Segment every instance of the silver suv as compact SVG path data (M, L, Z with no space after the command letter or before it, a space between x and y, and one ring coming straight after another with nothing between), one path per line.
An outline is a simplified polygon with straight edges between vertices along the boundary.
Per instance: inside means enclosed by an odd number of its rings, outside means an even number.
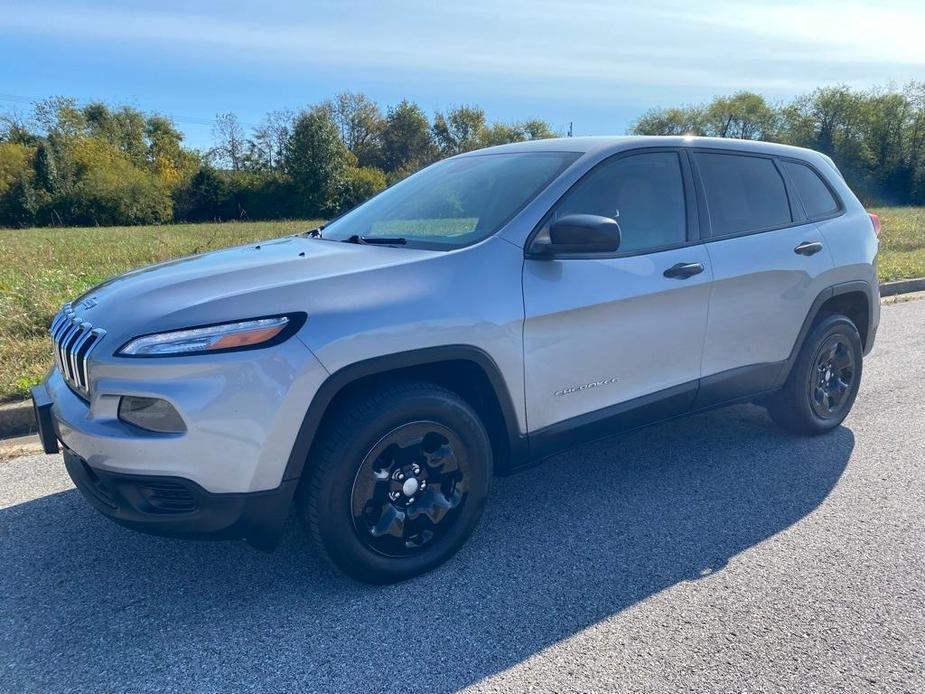
M427 571L449 558L469 537L483 509L493 474L511 471L575 444L722 404L752 400L765 404L776 423L801 434L820 434L839 426L854 402L880 317L875 265L879 222L867 214L828 157L812 151L756 142L673 137L551 139L498 147L450 158L417 173L319 230L288 238L185 258L135 271L106 282L65 306L51 325L56 367L32 393L45 449L57 453L60 440L70 477L94 507L122 525L157 534L207 538L243 538L262 550L275 547L292 502L321 553L347 574L367 582L392 582Z

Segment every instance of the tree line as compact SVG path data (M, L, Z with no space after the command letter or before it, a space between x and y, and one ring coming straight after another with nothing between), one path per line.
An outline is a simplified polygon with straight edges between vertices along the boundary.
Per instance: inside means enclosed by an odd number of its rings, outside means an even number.
M842 86L820 88L786 103L772 104L756 93L744 91L728 96L720 96L705 104L654 109L641 116L632 127L631 133L648 135L698 135L765 140L815 149L832 157L855 192L866 204L925 205L925 82L913 82L900 89L892 87L857 90Z
M93 102L81 105L73 98L55 97L36 103L28 115L0 114L0 226L126 225L192 221L331 217L351 207L420 168L441 158L491 145L557 136L548 123L539 119L510 123L489 121L483 108L462 105L430 116L418 105L407 99L384 110L364 94L346 92L298 112L272 111L257 126L246 126L232 113L218 115L213 128L213 146L204 152L184 146L182 134L169 117ZM767 140L809 147L830 155L866 204L925 204L925 83L912 83L903 88L856 90L843 86L821 88L786 103L774 104L752 91L717 97L705 104L654 109L642 115L631 127L632 134L697 135Z
M192 221L293 218L328 218L350 208L420 168L443 157L491 145L556 136L544 120L489 123L484 110L475 106L459 106L430 118L419 105L405 99L384 111L364 94L344 93L296 113L284 111L268 113L261 124L247 129L233 113L219 114L213 128L213 147L203 152L183 146L183 135L169 118L125 106L113 108L97 101L80 106L73 98L56 97L36 103L29 116L0 115L0 226L126 225Z

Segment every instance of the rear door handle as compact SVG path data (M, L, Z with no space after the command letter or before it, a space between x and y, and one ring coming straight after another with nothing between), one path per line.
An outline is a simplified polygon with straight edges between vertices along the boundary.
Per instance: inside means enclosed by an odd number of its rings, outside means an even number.
M794 252L801 255L810 256L821 251L824 245L820 242L804 242L794 247Z
M685 279L704 271L704 266L699 263L678 263L664 271L663 275L668 278Z

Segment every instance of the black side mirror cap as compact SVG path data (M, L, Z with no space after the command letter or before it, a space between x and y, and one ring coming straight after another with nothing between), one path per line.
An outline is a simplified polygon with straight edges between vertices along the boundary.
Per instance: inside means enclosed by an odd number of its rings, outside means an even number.
M546 257L559 254L581 254L612 253L618 250L621 242L621 233L619 225L615 219L591 214L571 214L552 222L549 228L550 244L533 244L530 250L533 257Z

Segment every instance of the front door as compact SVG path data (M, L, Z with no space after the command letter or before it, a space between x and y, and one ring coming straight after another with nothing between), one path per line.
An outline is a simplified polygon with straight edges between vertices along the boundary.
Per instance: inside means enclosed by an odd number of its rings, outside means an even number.
M699 380L712 272L706 250L697 242L688 165L677 150L646 151L617 156L595 167L559 201L536 236L539 242L548 237L548 223L567 214L593 214L618 219L623 239L618 252L599 257L558 257L525 261L523 283L525 310L524 342L527 421L529 432L561 430L608 420L615 411L631 410L633 406L666 403L662 415L678 414L690 406Z

